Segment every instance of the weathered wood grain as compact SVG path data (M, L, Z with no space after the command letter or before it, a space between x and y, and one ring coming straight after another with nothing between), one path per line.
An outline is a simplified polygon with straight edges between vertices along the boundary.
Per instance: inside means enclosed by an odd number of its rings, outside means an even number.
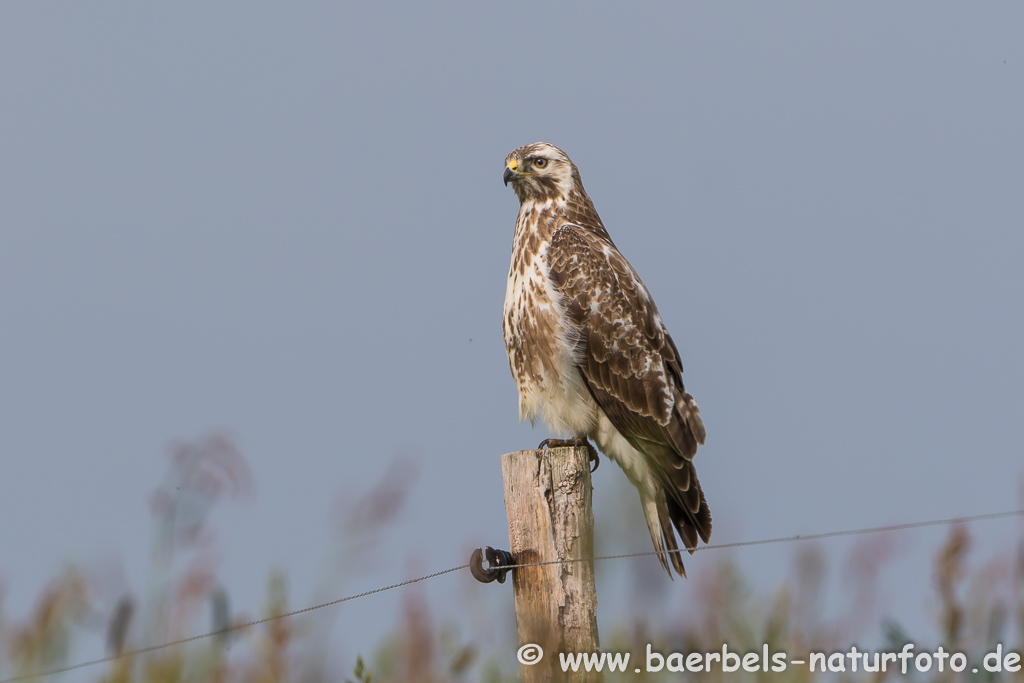
M511 550L518 563L576 560L593 557L593 524L592 491L588 455L586 449L557 448L508 453L501 457ZM531 643L541 645L545 655L539 664L523 666L523 683L571 680L588 682L604 680L599 673L579 672L566 677L560 671L558 653L599 652L599 642L596 618L597 603L593 561L588 560L513 569L514 600L520 646Z

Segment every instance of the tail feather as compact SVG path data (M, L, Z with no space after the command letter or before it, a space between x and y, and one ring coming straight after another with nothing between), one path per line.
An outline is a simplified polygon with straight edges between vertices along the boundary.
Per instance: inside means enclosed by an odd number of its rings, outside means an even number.
M680 576L686 576L676 535L682 540L684 548L693 554L700 540L707 544L711 534L712 521L709 509L695 472L692 471L689 490L680 492L672 483L657 486L654 494L649 499L641 493L649 531L660 561L665 570L671 575L665 555L670 556L672 566ZM692 509L691 499L697 501L696 509Z
M603 411L602 415L609 423L607 432L599 428L595 437L601 450L619 464L639 491L650 536L662 567L672 576L672 570L685 577L679 542L692 554L701 540L707 544L711 535L712 521L709 509L692 460L699 445L704 443L706 433L696 402L690 394L677 390L674 417L665 427L665 441L650 431L622 431L607 415L607 395L590 388Z
M686 574L684 565L681 558L676 538L664 496L659 491L652 497L648 498L641 494L646 522L659 561L671 578L673 572L669 567L669 562L678 574L685 578Z

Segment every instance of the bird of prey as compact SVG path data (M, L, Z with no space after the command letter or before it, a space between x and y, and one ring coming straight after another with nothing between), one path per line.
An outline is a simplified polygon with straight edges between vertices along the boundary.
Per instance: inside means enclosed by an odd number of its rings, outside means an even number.
M680 355L640 277L614 245L582 183L578 168L560 148L540 141L508 153L503 182L511 184L520 201L504 305L503 332L511 370L518 389L520 420L542 418L553 432L572 436L567 440L546 440L543 445L586 445L596 463L597 457L587 439L594 439L599 450L616 462L639 492L647 525L661 564L671 577L670 565L685 577L676 534L691 553L700 539L708 543L712 526L710 513L692 462L698 446L704 442L705 430L696 401L684 388Z

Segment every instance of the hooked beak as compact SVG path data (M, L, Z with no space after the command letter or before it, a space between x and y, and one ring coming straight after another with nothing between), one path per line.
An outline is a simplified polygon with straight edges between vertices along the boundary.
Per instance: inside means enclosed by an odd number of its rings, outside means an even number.
M507 186L509 182L515 178L519 174L510 167L506 167L504 171L503 177L504 185Z

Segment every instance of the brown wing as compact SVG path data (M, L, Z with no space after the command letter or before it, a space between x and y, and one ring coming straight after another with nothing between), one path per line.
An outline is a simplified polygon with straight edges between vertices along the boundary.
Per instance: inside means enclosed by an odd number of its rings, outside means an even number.
M688 548L696 547L698 534L707 543L711 528L710 514L691 461L706 435L696 402L684 389L680 356L661 319L653 300L638 275L609 239L569 223L555 231L547 252L550 277L562 296L566 313L578 329L577 353L578 367L595 399L617 430L642 454L665 488L669 515Z

